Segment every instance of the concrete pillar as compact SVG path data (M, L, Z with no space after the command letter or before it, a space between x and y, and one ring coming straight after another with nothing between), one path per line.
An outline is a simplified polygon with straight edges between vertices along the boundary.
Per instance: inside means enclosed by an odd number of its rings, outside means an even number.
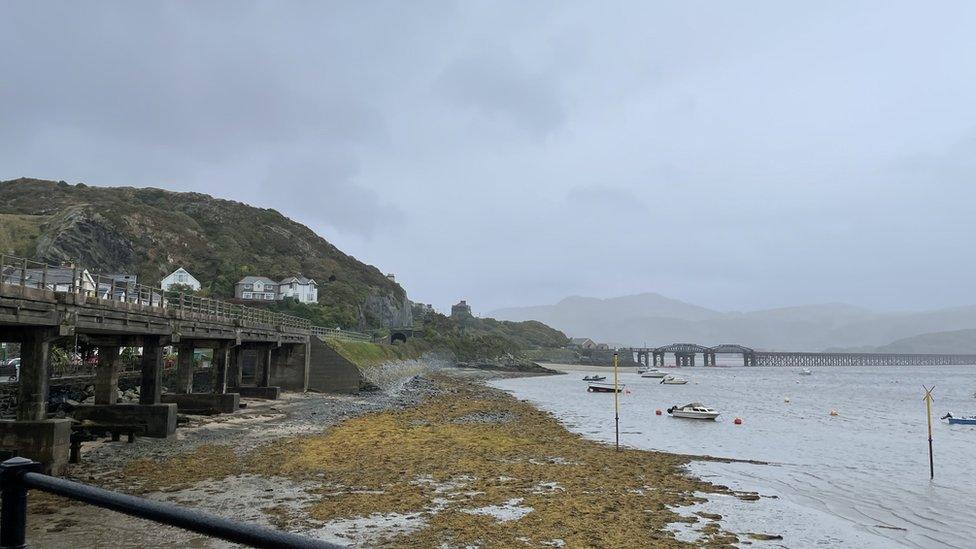
M256 385L260 387L268 387L270 384L270 379L272 364L272 351L274 347L271 345L259 348L258 352L257 367L261 369L256 373Z
M212 367L214 370L214 376L212 386L212 392L215 394L227 394L228 372L230 356L233 348L228 344L222 344L213 350L213 356Z
M245 350L243 344L230 348L228 352L229 358L227 373L227 386L233 391L241 386L242 380L242 372L243 354Z
M690 364L690 366L694 367L696 365L696 361L697 355L695 354L691 354L689 358Z
M47 407L49 392L49 355L51 335L47 330L39 329L29 331L21 344L21 361L17 410L16 419L22 421L40 421L46 419Z
M96 371L96 375L94 397L95 404L106 405L116 404L117 398L120 359L120 347L116 346L98 346L98 363Z
M178 394L188 394L192 393L193 375L194 366L193 362L194 352L194 347L192 343L188 342L178 344L178 351L176 377L177 379L175 392Z
M145 405L160 404L163 384L163 352L159 336L144 336L143 341L143 353L141 365L141 386L139 404Z

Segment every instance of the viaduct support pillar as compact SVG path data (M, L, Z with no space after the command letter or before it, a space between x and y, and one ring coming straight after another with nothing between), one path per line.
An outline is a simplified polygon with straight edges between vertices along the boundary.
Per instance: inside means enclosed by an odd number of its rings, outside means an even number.
M233 349L229 344L221 343L221 345L213 350L213 356L212 365L214 375L212 385L212 392L216 394L226 394L228 386L228 375L230 356Z
M139 403L143 405L154 405L160 403L163 381L163 352L159 336L146 336L143 341L143 353L141 363L141 382Z
M255 375L256 386L251 387L243 386L238 387L238 391L242 397L266 399L273 400L278 399L280 395L280 387L274 386L270 386L270 377L272 366L272 351L275 346L270 344L258 347L257 357L255 367L256 370Z
M0 420L0 447L13 451L18 455L40 462L44 471L53 474L60 474L67 465L71 430L71 421L67 419L46 419L49 390L49 356L50 344L57 336L57 332L47 329L27 329L17 339L21 344L21 359L16 420Z
M161 397L163 402L175 404L181 413L209 415L223 413L232 413L238 409L240 395L236 393L227 393L227 380L226 376L229 344L221 343L213 352L212 368L214 373L212 391L205 393L192 393L193 365L193 354L195 347L194 342L185 342L179 346L179 353L177 367L178 391L173 394L165 394Z
M194 345L190 342L181 342L178 347L176 376L177 380L176 385L176 394L188 394L192 393L194 362Z
M100 346L98 349L98 363L96 371L94 398L95 405L111 405L116 404L117 398L120 358L120 347L116 346Z

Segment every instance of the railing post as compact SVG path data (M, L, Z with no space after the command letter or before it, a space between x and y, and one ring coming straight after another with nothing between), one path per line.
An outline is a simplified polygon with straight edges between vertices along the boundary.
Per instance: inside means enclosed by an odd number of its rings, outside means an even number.
M45 261L42 276L42 283L41 287L42 291L47 289L46 287L48 275L48 270L49 266Z
M26 547L27 486L23 479L23 474L27 472L35 472L40 470L40 464L29 459L19 457L15 457L0 463L0 549L18 549Z
M27 259L24 259L23 262L21 277L21 281L20 285L23 287L26 286L27 271L28 265Z
M72 266L72 270L71 293L79 293L80 288L78 282L78 277L77 268L73 262Z

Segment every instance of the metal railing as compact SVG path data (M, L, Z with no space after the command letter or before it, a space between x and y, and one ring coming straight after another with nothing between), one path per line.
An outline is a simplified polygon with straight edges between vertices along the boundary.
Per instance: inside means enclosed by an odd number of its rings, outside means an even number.
M317 326L311 326L310 331L311 335L327 338L351 341L362 341L369 342L373 340L368 334L336 328L328 328Z
M27 498L29 489L35 489L73 500L232 542L259 548L295 548L340 549L339 545L298 535L234 521L205 512L184 508L176 505L148 500L38 473L40 464L21 457L15 457L0 463L0 549L26 547Z

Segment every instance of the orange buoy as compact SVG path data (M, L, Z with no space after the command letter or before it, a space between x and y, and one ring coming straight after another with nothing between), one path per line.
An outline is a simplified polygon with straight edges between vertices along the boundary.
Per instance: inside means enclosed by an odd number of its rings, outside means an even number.
M662 415L662 410L658 409L656 409L655 412L655 414L659 416Z
M737 418L734 419L734 424L739 425L743 424L742 423L742 419L737 417Z

